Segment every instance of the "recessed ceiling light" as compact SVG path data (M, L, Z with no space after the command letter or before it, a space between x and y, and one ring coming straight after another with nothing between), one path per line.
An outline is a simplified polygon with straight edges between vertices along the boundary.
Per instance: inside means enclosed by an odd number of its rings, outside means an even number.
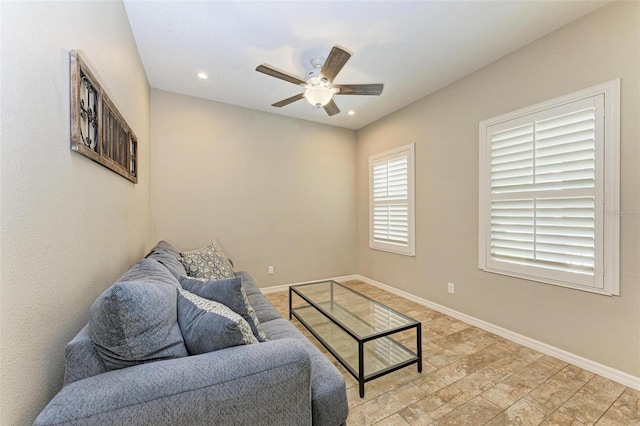
M348 113L348 115L354 115L355 113L355 111L353 110L349 110Z
M203 80L207 79L208 77L208 75L206 73L202 72L198 72L197 75L197 77Z

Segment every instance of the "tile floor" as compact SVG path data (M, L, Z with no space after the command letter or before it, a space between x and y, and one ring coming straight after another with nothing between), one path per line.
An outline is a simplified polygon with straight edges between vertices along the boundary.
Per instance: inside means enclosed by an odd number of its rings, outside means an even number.
M332 361L345 377L350 410L348 425L438 425L500 426L505 425L584 426L640 425L640 392L462 322L360 281L351 281L343 284L422 322L423 344L423 372L419 374L413 365L366 383L364 399L359 397L357 382L294 318L293 323ZM288 318L288 291L265 295L283 317ZM408 346L415 345L415 331L396 336Z

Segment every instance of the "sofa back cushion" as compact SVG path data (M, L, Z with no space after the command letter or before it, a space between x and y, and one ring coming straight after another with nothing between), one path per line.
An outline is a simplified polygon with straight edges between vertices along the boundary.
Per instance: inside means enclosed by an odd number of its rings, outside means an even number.
M177 320L177 294L180 284L167 269L153 259L142 259L119 280L96 299L90 310L89 333L98 354L101 358L107 371L158 360L188 356Z
M155 259L146 258L140 260L131 268L120 277L116 282L146 282L152 284L168 284L180 288L179 280L164 266Z
M161 241L144 257L147 258L156 260L169 270L178 280L180 276L188 275L181 260L179 252L169 243L165 241Z

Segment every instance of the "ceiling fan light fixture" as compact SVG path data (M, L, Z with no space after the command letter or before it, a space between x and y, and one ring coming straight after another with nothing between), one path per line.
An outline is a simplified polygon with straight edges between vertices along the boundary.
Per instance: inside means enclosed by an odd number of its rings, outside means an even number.
M286 72L277 69L267 64L263 64L256 67L256 71L305 88L303 92L270 105L278 108L283 107L304 98L312 105L318 108L323 107L328 116L332 116L341 112L333 99L333 95L381 95L383 88L383 84L342 84L334 86L333 82L336 76L351 57L351 53L335 45L326 60L322 58L312 58L311 63L314 68L306 73L304 80Z
M312 105L318 107L322 107L328 104L332 99L333 95L333 91L329 88L322 85L315 85L310 87L305 90L304 94L305 99Z

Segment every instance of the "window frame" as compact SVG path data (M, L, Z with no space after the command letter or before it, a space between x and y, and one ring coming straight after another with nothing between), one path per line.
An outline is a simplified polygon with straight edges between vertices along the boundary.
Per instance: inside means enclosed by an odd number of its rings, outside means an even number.
M369 247L372 249L409 256L415 256L415 144L409 144L384 152L369 157ZM387 161L401 157L406 153L407 160L407 198L408 218L407 222L408 232L408 241L406 245L395 244L374 240L374 204L373 181L374 177L373 170L374 165L383 161Z
M601 84L481 121L479 125L479 191L478 268L484 271L575 289L612 296L620 294L619 276L620 248L620 217L614 213L619 211L620 197L620 78ZM603 206L600 211L602 218L602 226L595 228L596 248L596 255L602 256L602 272L603 277L601 287L588 286L532 274L530 270L524 273L506 268L495 268L490 265L491 223L491 146L487 136L489 128L508 121L512 121L553 108L604 94L603 123L603 152L599 152L596 146L596 156L604 155L601 168L595 170L596 192L602 193ZM599 206L595 206L597 216Z

